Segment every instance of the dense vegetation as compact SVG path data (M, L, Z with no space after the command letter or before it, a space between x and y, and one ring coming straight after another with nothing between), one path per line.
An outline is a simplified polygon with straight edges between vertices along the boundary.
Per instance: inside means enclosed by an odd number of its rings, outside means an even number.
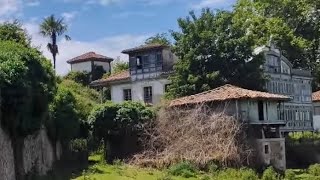
M2 119L1 121L4 127L13 135L19 135L23 136L34 132L39 129L48 109L48 104L53 98L56 89L55 78L49 61L42 56L36 49L28 48L18 43L6 41L0 41L0 76L1 98L1 111Z
M133 146L128 148L130 149L125 149L126 142L130 137L131 141L139 140L133 137L142 130L143 124L147 121L151 121L154 116L153 111L142 104L137 102L126 102L121 104L117 104L110 102L106 102L106 103L96 106L92 111L88 119L93 129L93 134L96 140L99 141L104 140L105 146L106 157L109 162L113 161L115 157L121 157L128 153L125 151L130 151L136 148ZM118 155L114 155L115 152Z
M265 83L262 71L259 66L263 64L263 59L261 55L252 55L254 45L254 41L245 35L246 33L245 29L239 28L232 23L233 14L231 12L221 11L213 12L208 9L204 9L200 16L196 16L192 11L187 18L182 18L178 19L178 23L180 31L171 33L175 39L174 50L179 59L175 66L175 72L171 78L172 84L170 87L169 97L176 97L194 94L220 86L224 84L228 83L251 89L262 89Z

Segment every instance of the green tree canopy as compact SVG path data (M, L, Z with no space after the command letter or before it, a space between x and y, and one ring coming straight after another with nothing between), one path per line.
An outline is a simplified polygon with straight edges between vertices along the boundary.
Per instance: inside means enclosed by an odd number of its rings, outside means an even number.
M246 35L254 39L257 45L265 45L271 36L272 36L277 45L280 47L283 53L293 64L297 68L304 68L313 69L315 65L320 59L320 1L308 0L258 0L254 1L248 0L238 0L234 10L235 14L233 21L238 27L246 30Z
M159 33L153 36L148 38L145 42L145 44L159 44L166 45L170 46L171 44L171 42L167 33Z
M264 62L262 56L252 54L254 44L253 40L245 36L245 30L235 27L232 22L233 14L225 11L218 11L215 13L208 9L204 9L198 18L192 11L187 18L182 18L178 19L180 31L171 33L176 41L174 50L179 59L176 64L174 74L169 78L173 81L168 94L170 98L194 94L217 87L223 84L228 83L251 89L262 89L265 83L265 80L260 66Z
M120 61L121 60L118 61L113 63L112 68L112 73L115 74L129 69L129 64L128 62Z
M42 121L45 117L48 109L48 105L54 95L56 87L55 78L50 62L45 58L35 49L25 47L24 45L8 41L0 41L0 80L1 102L1 122L9 131L14 136L30 134L39 129Z
M1 24L0 25L0 41L11 41L16 42L25 46L30 46L30 38L27 33L22 27L23 26L19 23L20 22L16 20L12 22L5 22Z
M47 128L49 136L55 141L58 140L67 141L79 135L80 120L79 113L76 107L76 100L71 91L64 87L60 85L52 103L50 105L49 117L46 121L45 124Z

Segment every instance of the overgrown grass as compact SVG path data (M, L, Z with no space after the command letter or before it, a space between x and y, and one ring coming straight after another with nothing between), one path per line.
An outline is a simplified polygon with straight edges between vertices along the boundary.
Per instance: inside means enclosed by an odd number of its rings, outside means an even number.
M102 153L94 153L89 157L89 161L91 164L88 169L82 171L82 173L72 174L71 179L76 180L152 180L236 180L283 180L320 180L320 165L313 165L306 169L289 169L282 174L277 173L273 168L269 168L261 174L257 174L254 170L247 168L236 169L232 168L220 168L215 165L208 169L204 172L198 169L193 165L188 162L183 162L172 166L167 169L160 170L147 168L140 168L128 165L119 160L115 161L112 166L104 162ZM60 176L56 176L54 177L47 177L40 180L65 180L70 179Z

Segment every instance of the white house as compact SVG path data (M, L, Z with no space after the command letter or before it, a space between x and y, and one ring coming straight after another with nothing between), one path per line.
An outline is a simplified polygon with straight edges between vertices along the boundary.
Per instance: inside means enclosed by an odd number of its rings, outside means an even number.
M111 86L111 100L114 102L121 102L131 100L144 102L150 104L155 104L159 103L167 88L170 83L167 77L172 71L174 63L176 59L174 55L171 51L169 46L156 44L150 45L145 45L137 47L130 49L124 50L121 52L129 55L129 70L116 74L112 75L106 79L102 79L92 82L91 85L95 87Z
M66 62L71 65L71 71L75 71L86 72L91 73L95 68L100 67L106 72L111 72L111 66L110 64L113 60L113 58L108 57L98 54L97 54L94 52L90 52L86 53L71 59Z
M316 131L320 131L320 91L319 91L312 93L313 109L313 116L314 130Z
M299 131L313 131L313 111L311 98L312 94L312 90L311 86L312 78L311 73L312 72L300 69L295 69L288 59L282 54L280 49L276 48L275 45L270 42L270 44L266 46L259 47L255 49L254 54L263 53L265 57L265 62L263 66L265 75L267 76L269 80L266 84L265 88L268 92L272 93L285 95L291 97L291 100L284 103L284 110L282 115L281 113L281 118L286 121L286 126L281 128L281 132L286 134L290 132Z

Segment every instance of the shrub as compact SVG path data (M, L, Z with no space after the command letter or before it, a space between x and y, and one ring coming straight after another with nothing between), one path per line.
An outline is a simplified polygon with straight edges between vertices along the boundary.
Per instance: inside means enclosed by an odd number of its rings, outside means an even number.
M320 164L313 164L315 165L310 165L308 169L309 174L316 176L320 176Z
M215 177L214 179L221 180L231 180L235 179L246 180L258 180L259 178L257 174L256 174L254 170L245 168L241 169L238 169L228 168L224 170L219 172Z
M77 136L79 132L79 128L80 124L79 117L78 113L76 109L76 101L74 97L71 92L63 87L59 86L56 96L55 96L53 101L50 105L49 112L49 118L45 121L45 125L48 131L49 136L54 140L58 140L67 141Z
M90 74L86 72L70 71L72 72L70 72L63 78L74 81L77 83L81 84L85 86L89 85L90 81Z
M72 152L80 152L87 151L87 140L85 139L73 139L75 140L71 140L69 144L69 147Z
M168 171L169 173L170 174L176 176L181 176L186 178L195 177L196 177L196 174L197 170L195 166L188 162L183 162L178 164L177 164L170 167Z
M287 169L285 172L285 179L288 180L295 180L296 179L295 176L295 172L291 169Z
M122 135L126 134L130 132L136 132L140 131L144 123L149 120L153 119L154 115L153 111L142 104L137 102L126 102L121 104L117 104L110 102L103 103L105 104L98 105L93 109L89 117L89 121L93 128L94 134L99 140L105 138L105 136L111 133L115 133L118 135Z
M263 172L262 179L263 180L277 180L279 179L279 175L277 173L274 169L273 167L269 167Z

